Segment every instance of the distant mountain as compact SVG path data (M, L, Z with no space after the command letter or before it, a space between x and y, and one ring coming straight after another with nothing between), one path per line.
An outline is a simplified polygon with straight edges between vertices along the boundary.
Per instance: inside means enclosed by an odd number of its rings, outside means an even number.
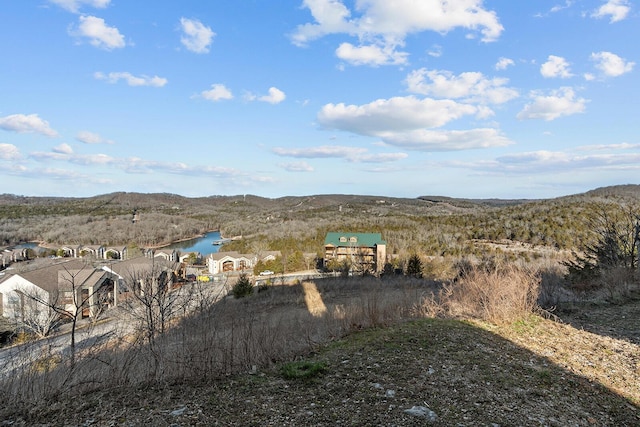
M540 202L546 199L501 199L497 198L477 199L430 195L426 195L415 198L403 198L384 196L337 194L327 194L303 196L288 196L277 198L269 198L253 195L189 197L168 193L115 192L91 197L41 197L0 194L0 206L53 206L63 204L71 204L80 210L85 209L94 210L98 207L111 207L125 210L134 209L161 211L168 209L178 209L185 210L205 206L214 207L230 203L250 205L255 208L271 210L292 209L315 209L333 206L380 205L394 206L398 205L418 207L423 202L441 206L466 209L514 206L532 202ZM550 200L581 197L596 198L609 198L614 197L640 199L640 185L629 184L597 188L583 193L565 196Z
M628 197L633 198L640 199L640 185L632 184L627 184L625 185L620 185L604 187L597 188L589 191L583 194L588 196L603 197Z
M455 198L444 196L421 196L417 199L435 203L439 203L468 208L473 206L496 207L500 207L520 205L525 203L536 202L547 200L572 199L585 197L590 198L623 198L640 199L640 185L631 184L619 185L603 187L598 188L582 193L560 197L556 199L500 199L496 198L480 199Z

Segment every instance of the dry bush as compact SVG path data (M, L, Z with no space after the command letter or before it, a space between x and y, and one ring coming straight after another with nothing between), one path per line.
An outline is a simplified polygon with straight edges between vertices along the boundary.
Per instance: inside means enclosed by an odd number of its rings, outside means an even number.
M548 309L552 309L560 303L575 300L575 296L571 290L567 287L567 283L565 278L566 274L566 267L556 261L548 261L542 265L536 266L540 276L540 282L538 304L543 308Z
M601 291L596 293L595 297L599 297L611 302L618 302L628 300L632 295L634 291L639 289L638 272L626 267L613 267L602 271L598 280L598 289Z
M439 256L437 257L430 257L424 264L423 268L424 276L431 279L436 280L444 281L453 279L457 274L456 259L452 257Z
M540 277L534 270L508 265L497 268L484 268L466 263L459 278L444 285L437 298L426 302L423 309L425 313L457 317L482 319L497 324L509 323L527 316L537 311L537 301L539 293Z

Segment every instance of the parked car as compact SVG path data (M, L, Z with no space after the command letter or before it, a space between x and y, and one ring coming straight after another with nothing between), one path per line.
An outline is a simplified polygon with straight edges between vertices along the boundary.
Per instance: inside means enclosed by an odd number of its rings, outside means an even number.
M269 270L265 270L259 273L260 276L266 276L273 275L274 273L273 271Z

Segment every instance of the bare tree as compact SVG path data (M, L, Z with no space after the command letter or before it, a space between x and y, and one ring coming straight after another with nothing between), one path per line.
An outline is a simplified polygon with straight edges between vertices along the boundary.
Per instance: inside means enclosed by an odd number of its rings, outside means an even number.
M124 305L139 322L149 343L153 343L156 336L165 332L169 322L179 313L185 311L185 304L189 304L192 286L188 285L178 288L173 268L166 264L153 258L147 263L133 266L123 273L123 290L126 298Z
M60 324L60 314L48 305L43 304L30 296L30 292L24 292L20 290L16 290L13 295L8 298L8 303L12 306L13 320L20 325L40 338L48 336L54 328Z
M22 308L24 321L35 317L37 312L41 314L36 318L37 328L43 331L48 328L47 333L51 330L52 320L65 319L71 323L70 338L70 347L71 363L75 363L76 341L76 336L78 321L84 317L89 317L101 311L104 304L105 290L109 288L113 289L113 280L109 277L107 271L97 270L85 263L80 269L71 269L64 265L62 269L58 271L58 288L46 293L29 290L21 291L25 298Z
M176 281L175 266L162 260L141 258L139 264L130 264L127 269L119 273L122 279L123 300L121 306L127 310L135 322L134 327L136 331L142 339L139 343L143 345L153 364L149 373L153 376L162 375L164 363L163 348L157 341L167 330L172 321L187 314L191 309L197 310L193 303L194 297L194 287L191 283L180 287Z

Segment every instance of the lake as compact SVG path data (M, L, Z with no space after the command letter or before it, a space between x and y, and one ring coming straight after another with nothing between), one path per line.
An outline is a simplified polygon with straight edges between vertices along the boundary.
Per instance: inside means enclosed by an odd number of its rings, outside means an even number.
M212 244L214 242L222 239L220 232L216 231L207 233L202 237L172 244L162 249L174 249L184 253L189 252L198 252L205 257L212 253L218 252L221 246Z

